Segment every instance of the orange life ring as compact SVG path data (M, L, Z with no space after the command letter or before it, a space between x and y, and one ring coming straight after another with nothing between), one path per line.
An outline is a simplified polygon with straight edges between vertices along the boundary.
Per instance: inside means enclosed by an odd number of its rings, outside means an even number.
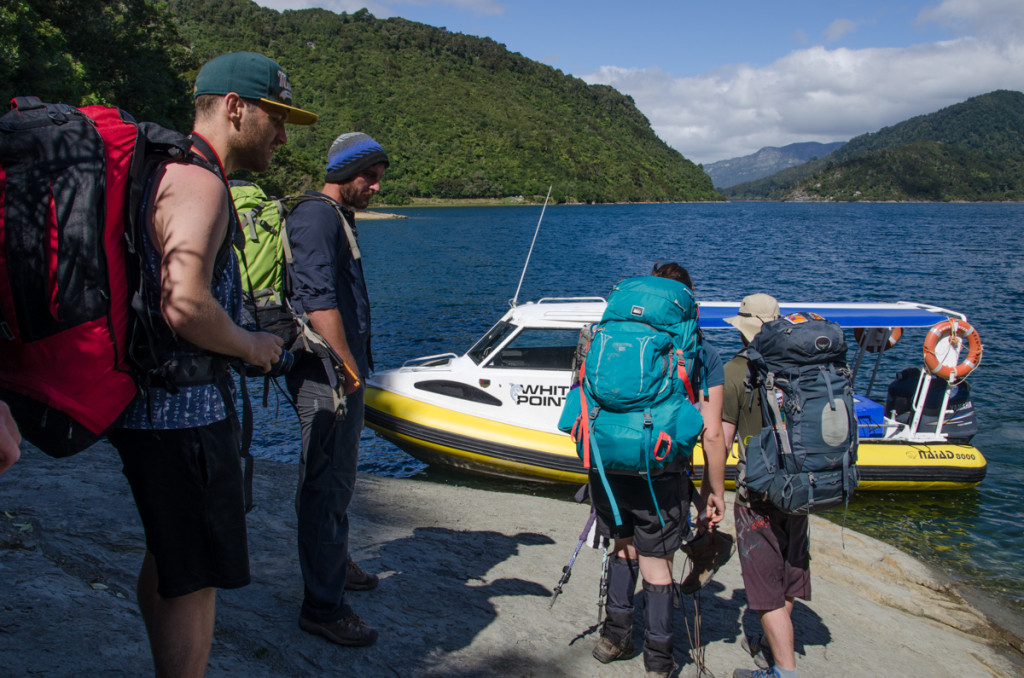
M938 323L928 330L924 343L924 361L927 371L941 379L953 383L963 380L980 364L983 348L979 335L967 321L958 319L949 319ZM953 367L944 364L942 359L936 354L936 347L941 339L948 339L950 346L958 355L962 345L962 341L966 339L968 344L968 355L964 361Z
M859 345L864 345L866 351L873 353L883 352L895 346L902 337L903 330L899 327L894 327L888 334L888 338L883 344L883 340L888 332L887 328L854 328L854 335L855 339Z

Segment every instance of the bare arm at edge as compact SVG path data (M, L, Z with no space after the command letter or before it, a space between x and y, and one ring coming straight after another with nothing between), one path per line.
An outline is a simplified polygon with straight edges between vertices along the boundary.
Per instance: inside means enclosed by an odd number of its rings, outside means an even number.
M723 433L727 454L729 449L735 440L735 436L737 431L737 424L729 422L723 419L722 423Z
M6 403L0 400L0 473L4 472L20 458L20 450L19 445L22 439L17 426Z
M704 458L704 473L701 485L701 494L707 502L706 514L702 518L701 522L712 525L719 523L725 516L724 484L727 453L721 415L724 398L724 385L710 386L708 396L702 396L701 412L705 425L702 446Z
M239 358L250 364L261 366L266 372L281 353L281 338L265 332L250 332L236 325L213 296L210 287L217 254L229 224L229 203L223 183L215 174L195 165L173 163L166 166L157 191L152 223L156 242L161 254L161 308L165 321L174 332L202 349Z

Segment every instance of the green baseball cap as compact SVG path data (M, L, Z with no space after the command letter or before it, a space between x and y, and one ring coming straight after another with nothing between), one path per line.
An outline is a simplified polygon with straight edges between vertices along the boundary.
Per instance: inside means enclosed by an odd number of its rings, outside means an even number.
M263 55L251 52L234 52L215 57L203 65L196 79L194 90L194 97L207 94L222 95L234 92L243 98L259 100L288 110L287 123L309 125L317 121L319 115L292 106L291 86L287 76L279 64Z

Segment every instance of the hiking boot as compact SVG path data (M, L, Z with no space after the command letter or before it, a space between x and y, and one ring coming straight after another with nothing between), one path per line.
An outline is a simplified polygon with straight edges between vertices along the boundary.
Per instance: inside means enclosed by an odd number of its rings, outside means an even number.
M646 678L667 678L677 669L673 657L673 643L672 639L658 641L653 639L649 636L645 636L645 642L643 650L643 655Z
M691 561L692 569L685 579L680 584L680 591L685 594L692 594L710 582L717 570L728 561L734 551L734 538L730 534L715 530L711 530L682 545L681 549Z
M320 635L337 644L347 646L371 646L377 641L378 631L364 623L357 614L353 613L342 619L330 622L320 622L308 619L300 615L299 622L300 628L312 634Z
M359 567L351 558L348 562L346 575L345 590L360 591L375 589L379 583L379 579L376 575L366 572Z
M602 663L606 664L616 660L632 658L634 651L634 647L630 638L626 638L623 645L616 645L612 640L607 637L601 636L592 653L595 659Z
M774 660L771 648L766 639L763 635L759 634L749 639L745 636L741 639L741 647L751 655L756 666L762 669L768 669L772 668L774 664Z
M733 678L778 678L778 674L771 668L746 669L734 669Z

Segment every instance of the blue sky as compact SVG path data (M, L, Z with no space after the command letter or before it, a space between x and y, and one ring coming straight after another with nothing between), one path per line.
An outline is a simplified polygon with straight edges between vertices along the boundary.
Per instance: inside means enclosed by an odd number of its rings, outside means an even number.
M351 13L365 6L377 18L396 16L470 35L488 37L525 56L592 83L607 84L632 97L659 136L693 162L706 163L750 154L765 146L782 146L793 142L843 140L998 89L1024 90L1024 0L862 0L858 2L809 0L650 0L644 3L567 0L255 0L261 5L278 9L320 8Z

